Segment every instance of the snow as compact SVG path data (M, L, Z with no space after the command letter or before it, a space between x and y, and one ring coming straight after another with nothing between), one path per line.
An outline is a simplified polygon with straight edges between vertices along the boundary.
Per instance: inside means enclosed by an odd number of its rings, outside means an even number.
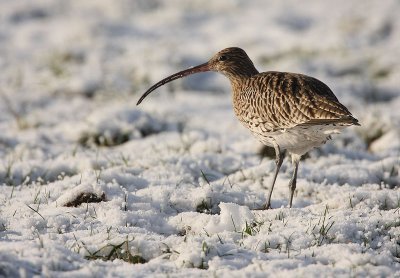
M180 1L58 1L44 0L32 2L18 0L0 2L0 156L0 277L143 277L147 276L196 277L321 277L365 276L400 277L400 61L400 5L398 1L309 1L301 4L295 0L275 1ZM235 118L231 105L229 81L215 73L198 74L166 85L154 92L138 107L134 104L147 88L164 77L185 68L205 62L214 53L230 45L244 48L260 71L274 70L306 73L324 81L361 123L361 127L348 128L321 147L310 152L300 164L293 208L287 208L289 194L287 186L292 172L291 160L285 159L275 186L271 210L258 210L265 202L274 167L274 158L260 155L262 146Z

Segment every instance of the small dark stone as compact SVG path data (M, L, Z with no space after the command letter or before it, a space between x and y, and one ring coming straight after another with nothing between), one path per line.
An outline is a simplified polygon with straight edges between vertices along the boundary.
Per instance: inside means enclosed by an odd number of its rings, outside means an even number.
M89 192L90 193L86 192L80 194L75 198L75 199L65 204L64 206L69 207L77 207L82 204L85 203L98 203L106 200L104 191L100 197L93 193Z

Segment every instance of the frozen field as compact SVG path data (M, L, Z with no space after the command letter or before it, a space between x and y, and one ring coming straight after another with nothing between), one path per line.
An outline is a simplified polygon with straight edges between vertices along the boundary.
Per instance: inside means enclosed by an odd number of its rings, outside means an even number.
M358 277L365 276L400 277L400 2L395 0L381 1L237 1L172 0L74 1L70 0L12 1L0 0L0 277L142 277L146 276L169 277ZM288 188L292 167L289 160L285 159L274 190L271 210L254 210L265 203L274 165L274 159L235 118L231 107L230 84L226 78L215 73L201 74L173 82L153 93L137 108L136 101L148 87L162 78L179 70L205 62L216 52L231 45L244 48L260 71L274 70L306 73L324 81L360 122L362 126L349 128L320 148L310 152L300 164L293 209L287 208Z

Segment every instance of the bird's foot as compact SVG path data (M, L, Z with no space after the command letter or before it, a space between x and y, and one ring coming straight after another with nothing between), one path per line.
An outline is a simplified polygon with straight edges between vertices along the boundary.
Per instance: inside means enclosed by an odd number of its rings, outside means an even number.
M266 203L266 204L259 208L255 208L254 210L265 210L272 209L271 205L268 203Z
M272 209L271 205L269 204L265 204L263 207L264 210Z

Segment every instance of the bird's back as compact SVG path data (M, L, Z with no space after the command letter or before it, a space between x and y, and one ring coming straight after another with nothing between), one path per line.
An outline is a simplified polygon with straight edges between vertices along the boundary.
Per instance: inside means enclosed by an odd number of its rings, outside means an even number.
M302 130L315 132L319 126L323 127L325 126L329 127L334 126L340 127L352 125L358 125L358 121L354 118L346 107L340 103L329 87L322 82L312 77L300 74L283 72L270 71L257 74L232 84L233 88L233 99L235 112L241 122L259 137L271 136L292 130L297 131ZM321 127L321 134L327 133L325 129Z
M241 120L249 120L255 123L265 123L270 131L289 128L299 125L312 125L330 123L345 125L358 125L358 121L354 118L346 107L340 103L334 94L327 85L315 78L300 74L292 73L271 71L257 74L238 83L233 85L234 94L233 98L235 111Z

